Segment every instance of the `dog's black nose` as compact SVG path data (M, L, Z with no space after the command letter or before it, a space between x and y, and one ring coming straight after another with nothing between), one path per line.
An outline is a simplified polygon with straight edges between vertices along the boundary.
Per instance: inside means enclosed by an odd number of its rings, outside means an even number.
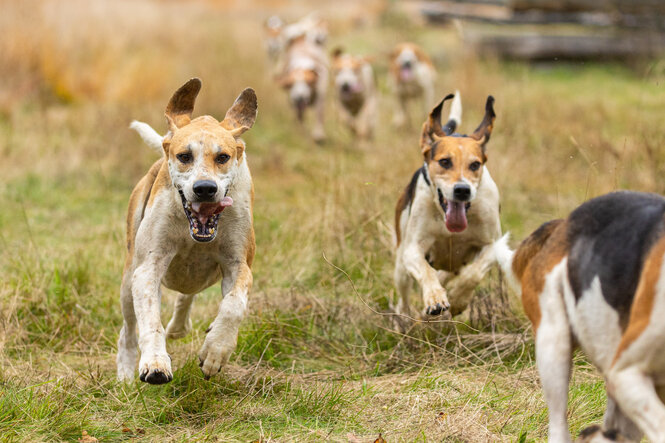
M455 184L453 190L453 195L456 200L461 201L468 201L471 196L471 189L469 185L465 184Z
M217 192L218 188L216 183L211 180L200 180L195 182L193 186L193 190L195 194L199 199L204 200L208 200L212 199Z
M349 92L351 88L350 84L348 83L343 83L341 87L341 90L344 92Z

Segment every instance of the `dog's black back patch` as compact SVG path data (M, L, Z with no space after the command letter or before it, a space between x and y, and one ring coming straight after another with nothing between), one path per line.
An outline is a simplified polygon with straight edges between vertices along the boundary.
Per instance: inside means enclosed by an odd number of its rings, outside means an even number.
M569 279L577 301L581 298L584 291L589 289L593 280L599 278L603 295L607 303L618 312L621 326L625 327L644 261L654 243L665 231L665 199L659 195L624 191L608 194L588 201L571 213L568 220L567 240L570 247L568 265Z
M418 180L421 174L427 183L428 181L426 171L424 171L424 166L416 170L411 179L405 191L406 199L404 203L404 208L410 207L413 200L414 195Z

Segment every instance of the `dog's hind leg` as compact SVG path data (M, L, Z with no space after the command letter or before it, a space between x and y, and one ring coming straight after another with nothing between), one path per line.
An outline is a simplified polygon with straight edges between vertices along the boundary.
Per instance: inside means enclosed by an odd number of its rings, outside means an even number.
M136 330L136 318L134 310L131 286L131 272L126 269L124 270L120 293L121 297L121 308L123 316L123 325L118 338L117 369L117 376L120 381L129 381L133 379L135 373L138 355L138 344Z
M620 435L632 441L641 441L643 434L639 429L621 410L613 399L608 394L607 399L607 406L603 421L603 429L610 431L618 431Z
M549 412L549 442L571 442L571 437L567 421L567 401L572 359L572 338L561 287L562 275L565 271L565 261L555 267L547 277L542 293L538 296L540 306L541 316L540 323L534 330L536 337L536 360L541 382ZM523 292L523 298L528 298L527 294Z
M458 315L466 309L473 295L475 289L489 270L495 259L494 246L491 244L482 249L472 262L460 269L459 273L446 284L442 282L448 293L448 297L451 304L451 315Z
M190 317L192 303L196 294L186 294L178 293L178 294L174 303L174 311L172 317L167 326L166 333L167 338L174 339L184 338L192 329L192 323Z
M623 413L627 415L637 425L643 430L649 440L653 442L665 442L665 407L656 392L653 379L636 366L629 366L622 368L613 368L607 376L608 389L619 405Z

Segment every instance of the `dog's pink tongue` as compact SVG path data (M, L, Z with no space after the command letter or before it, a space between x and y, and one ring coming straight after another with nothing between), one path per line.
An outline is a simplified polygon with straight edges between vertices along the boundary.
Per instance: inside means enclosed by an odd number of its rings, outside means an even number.
M400 75L403 81L410 81L413 75L412 69L408 67L402 67L400 70Z
M447 229L451 232L461 232L465 230L467 226L467 222L465 204L464 202L459 202L449 201L447 205L446 216L446 225Z
M227 196L223 198L220 202L198 202L192 203L192 208L199 221L204 225L210 217L221 212L224 208L233 204L233 199Z

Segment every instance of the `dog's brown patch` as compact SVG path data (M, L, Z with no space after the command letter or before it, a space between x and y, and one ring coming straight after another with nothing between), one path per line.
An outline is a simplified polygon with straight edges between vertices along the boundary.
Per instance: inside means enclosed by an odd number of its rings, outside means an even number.
M614 360L614 363L626 349L639 337L649 324L656 294L656 287L661 275L661 270L663 262L663 256L665 253L665 237L662 237L652 248L643 266L634 301L631 308L628 324L617 350Z
M423 148L425 158L428 162L428 166L430 177L436 177L448 183L456 183L461 181L463 177L475 186L478 186L482 173L482 167L486 161L486 157L483 153L482 147L477 140L470 137L447 137L439 138L435 136L435 143L428 144ZM475 170L474 166L479 166Z
M141 213L137 220L141 220L149 199L153 191L155 181L165 159L160 157L151 167L144 177L140 181L135 188L130 197L127 215L127 228L126 233L128 257L133 254L135 239L135 233L138 228L135 223L137 219L137 210Z
M561 219L557 219L545 223L542 225L521 243L515 253L512 264L512 270L518 280L521 280L526 267L534 256L536 254L540 252L545 243L554 231L565 220Z
M543 290L547 274L563 259L568 252L568 242L566 234L566 222L562 220L555 220L543 225L530 236L522 242L515 254L513 261L513 271L520 282L522 287L522 301L525 311L533 326L534 332L537 332L541 317L539 302L539 297Z
M396 246L399 246L401 239L401 233L400 220L402 212L404 211L410 202L408 195L408 189L405 189L400 196L397 203L395 214L395 224L396 242Z
M201 80L197 78L192 78L178 89L173 95L167 105L165 113L170 127L174 126L179 128L189 123L192 115L195 101L201 88Z

